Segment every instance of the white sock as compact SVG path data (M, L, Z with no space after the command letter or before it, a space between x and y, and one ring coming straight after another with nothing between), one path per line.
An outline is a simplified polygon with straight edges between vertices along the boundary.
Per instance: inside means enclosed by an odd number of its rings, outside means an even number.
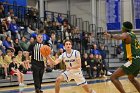
M93 89L92 92L92 93L96 93Z

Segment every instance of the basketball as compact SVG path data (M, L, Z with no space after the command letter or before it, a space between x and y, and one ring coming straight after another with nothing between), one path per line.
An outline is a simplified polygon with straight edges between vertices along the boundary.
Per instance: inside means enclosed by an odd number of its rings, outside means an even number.
M43 57L47 57L51 52L51 48L49 47L50 46L44 45L40 48L40 52Z

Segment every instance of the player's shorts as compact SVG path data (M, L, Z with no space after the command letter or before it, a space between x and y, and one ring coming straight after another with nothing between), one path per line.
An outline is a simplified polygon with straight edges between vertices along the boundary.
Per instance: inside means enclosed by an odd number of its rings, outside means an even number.
M75 80L76 84L81 86L87 84L87 82L84 77L82 73L82 71L73 72L67 71L66 71L61 74L64 76L64 80L68 82L73 79Z
M137 59L132 59L132 63L129 62L129 61L120 67L124 70L125 74L130 75L132 75L137 76L140 70L140 58L135 58Z

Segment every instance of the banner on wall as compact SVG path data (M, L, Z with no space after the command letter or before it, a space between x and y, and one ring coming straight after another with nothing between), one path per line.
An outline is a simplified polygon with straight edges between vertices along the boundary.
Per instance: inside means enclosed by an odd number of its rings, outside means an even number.
M27 6L27 1L25 0L0 0L0 2L7 2L11 4L16 4L20 6Z
M121 28L121 4L120 0L106 0L106 15L107 19L106 17L107 22L106 20L107 30L120 30Z
M135 29L140 29L140 0L133 0L134 2L134 20L135 22L134 21L135 25Z

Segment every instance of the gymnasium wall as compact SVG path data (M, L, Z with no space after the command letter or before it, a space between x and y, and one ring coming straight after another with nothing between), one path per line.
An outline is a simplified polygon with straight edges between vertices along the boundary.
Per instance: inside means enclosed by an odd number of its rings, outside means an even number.
M131 21L131 23L133 19L132 12L132 2L131 1L133 0L122 0L122 18L123 16L122 21Z
M38 0L27 0L27 5L30 6L36 7L37 3Z
M71 1L71 14L75 14L78 16L76 17L83 18L84 21L86 21L86 20L90 22L91 20L91 15L90 4L89 0L79 1L75 1L77 0L73 1L75 0Z
M132 2L131 1L133 0L121 0L121 18L122 22L125 21L129 21L133 22L132 19L133 21L132 10ZM101 17L100 21L99 19L101 27L104 27L102 28L106 29L106 10L105 3L106 5L106 0L101 0L101 14L100 12L101 16Z
M57 1L53 0L48 1L48 2L47 6L48 4L47 8L50 12L51 11L63 13L67 13L67 5L66 0L55 0Z
M90 7L90 0L71 0L71 14L76 14L79 18L83 18L86 22L87 19L87 21L91 21L91 14L90 10L91 12ZM67 13L67 4L66 0L48 0L46 7L49 11L51 11L63 13ZM36 7L37 3L36 4L36 0L27 0L28 6L32 6Z
M90 4L89 0L71 0L71 6L70 11L71 9L71 14L76 14L79 18L83 18L85 20L90 21L91 15L90 8ZM55 11L63 13L67 13L67 4L66 0L58 0L56 1L48 1L48 10L51 11Z
M96 22L100 25L97 26L104 27L102 28L106 29L106 7L105 9L106 3L105 5L106 1L107 0L96 0L101 2L100 3L100 5L99 2L97 2L97 4L101 6L98 6L98 10L97 11L99 12L100 16L101 17L97 16L96 18L96 16L91 14L91 0L70 0L71 2L71 14L75 14L78 16L76 17L83 18L84 21L90 21L88 22L92 23L92 18L90 17L94 17L94 18L99 20ZM46 7L49 11L54 11L63 13L67 13L67 0L48 0ZM122 5L120 6L122 6L121 10L122 8L121 12L122 10L121 16L122 16L121 20L122 18L122 21L131 21L131 22L133 21L132 8L132 0L121 0ZM35 6L36 8L37 2L36 4L37 0L27 0L29 6Z

